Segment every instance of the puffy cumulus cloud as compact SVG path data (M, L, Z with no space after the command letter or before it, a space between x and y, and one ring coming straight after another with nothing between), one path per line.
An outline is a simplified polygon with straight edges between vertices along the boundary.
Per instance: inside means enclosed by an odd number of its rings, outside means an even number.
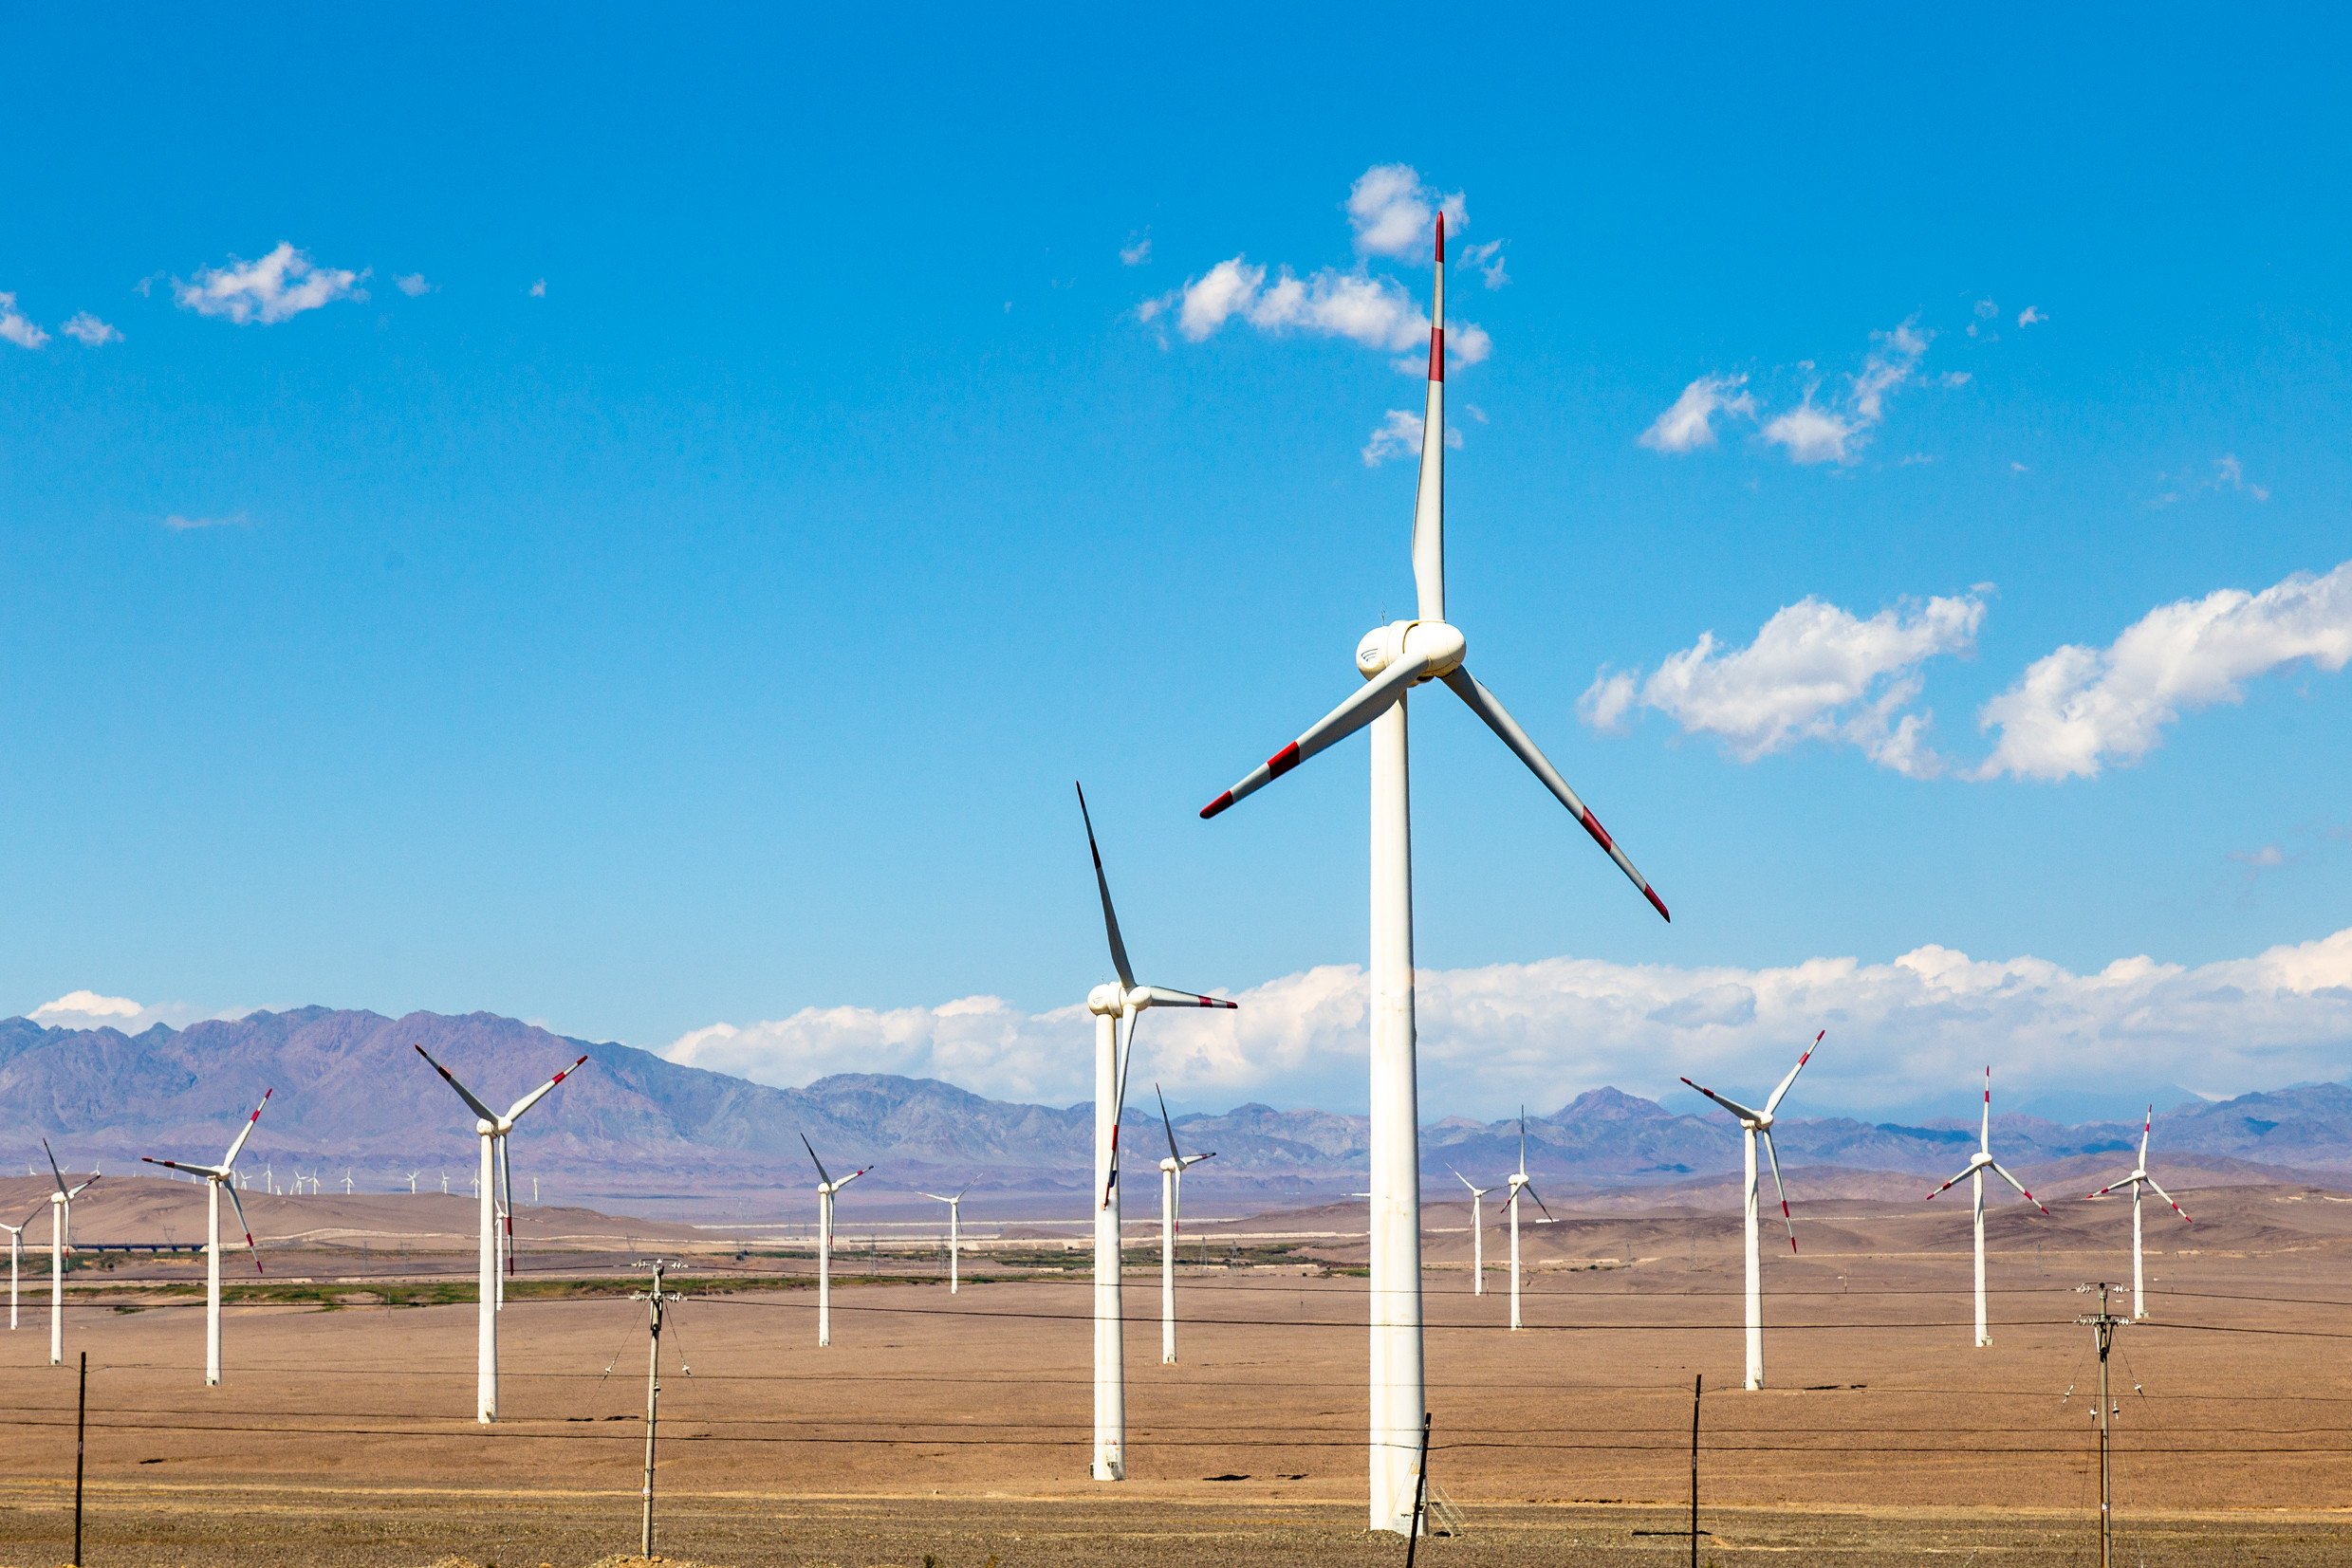
M2341 671L2352 654L2352 561L2321 577L2298 573L2259 593L2229 588L2153 609L2104 649L2068 644L2033 662L2017 682L1980 710L1980 727L1998 738L1975 777L2015 776L2047 780L2097 776L2107 763L2134 763L2160 743L2162 732L2185 711L2243 699L2243 682L2300 661L2327 672Z
M233 1016L226 1013L209 1014L196 1007L178 1003L145 1005L125 997L110 996L86 988L73 990L38 1006L27 1015L31 1022L46 1027L69 1030L112 1028L132 1036L158 1024L176 1028L208 1016Z
M176 304L200 315L229 320L237 324L273 324L341 300L364 300L367 294L358 286L368 272L318 267L306 253L284 242L261 258L248 263L232 256L228 265L201 269L193 281L174 280L174 293Z
M1375 467L1391 459L1419 453L1426 421L1422 415L1401 410L1389 410L1384 416L1382 424L1374 431L1360 455L1366 467ZM1450 449L1460 449L1464 442L1459 430L1448 426L1445 442Z
M2042 323L2048 320L2047 315L2031 304L2021 311L2016 320L2016 324L2021 328Z
M1122 265L1130 267L1141 265L1149 260L1152 249L1152 239L1147 234L1133 240L1119 250L1119 256Z
M1713 422L1718 414L1753 419L1756 406L1752 395L1746 391L1746 375L1701 377L1688 384L1674 403L1639 436L1639 445L1662 452L1681 453L1714 445L1717 439Z
M69 992L34 1009L29 1017L38 1023L63 1017L100 1019L137 1018L144 1009L138 1002L125 998L105 996L84 987Z
M0 291L0 339L26 349L38 349L48 341L48 334L20 312L15 293Z
M396 277L394 282L401 293L411 298L417 298L432 290L434 286L421 273L417 272Z
M1946 765L1926 742L1933 712L1915 707L1923 687L1920 667L1932 657L1970 653L1986 611L1981 591L1887 607L1866 619L1811 596L1774 614L1745 648L1724 648L1709 631L1691 647L1670 655L1652 673L1602 671L1579 700L1582 717L1598 729L1621 729L1636 706L1668 714L1687 732L1714 735L1738 759L1750 762L1810 739L1855 746L1880 765L1912 777L1934 776Z
M1465 196L1459 192L1442 195L1425 185L1413 166L1399 163L1372 165L1354 184L1345 204L1357 249L1361 254L1425 259L1434 254L1434 218L1439 211L1445 213L1450 231L1459 232L1468 223Z
M97 347L121 341L123 336L120 330L87 311L77 313L62 324L60 330L69 337L88 347Z
M2352 932L2191 968L2131 956L2086 975L2032 956L1989 961L1929 945L1879 964L1830 956L1775 968L1639 966L1569 958L1418 973L1417 1005L1424 1115L1505 1115L1522 1100L1548 1107L1605 1082L1653 1096L1670 1091L1682 1072L1734 1092L1773 1082L1817 1028L1830 1031L1801 1111L1882 1113L1991 1061L2017 1095L2088 1090L2117 1081L2172 1080L2206 1093L2230 1094L2342 1072L2342 1042L2352 1035ZM670 1059L792 1086L831 1072L882 1070L938 1077L995 1097L1074 1104L1091 1093L1091 1021L1077 1007L1032 1015L984 996L930 1009L809 1009L781 1023L698 1029L669 1047ZM1347 1111L1363 1105L1366 997L1361 968L1327 965L1236 993L1238 1012L1154 1012L1140 1024L1138 1065L1176 1098L1201 1105L1258 1099Z

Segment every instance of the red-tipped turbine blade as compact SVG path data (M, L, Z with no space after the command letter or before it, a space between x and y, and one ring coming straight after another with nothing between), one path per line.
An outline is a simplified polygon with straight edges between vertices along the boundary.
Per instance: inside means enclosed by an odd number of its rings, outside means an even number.
M1200 809L1202 819L1212 818L1318 753L1370 724L1427 670L1426 660L1401 656L1293 741L1247 775L1232 787Z

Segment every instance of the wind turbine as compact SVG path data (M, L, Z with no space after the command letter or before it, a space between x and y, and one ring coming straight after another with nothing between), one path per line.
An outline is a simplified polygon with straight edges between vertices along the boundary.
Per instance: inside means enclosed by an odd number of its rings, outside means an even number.
M1769 1161L1793 1255L1797 1245L1770 1131L1779 1105L1826 1032L1824 1028L1771 1094L1761 1111L1752 1110L1683 1077L1682 1081L1736 1116L1742 1128L1744 1148L1746 1278L1745 1282L1746 1365L1745 1389L1755 1390L1763 1388L1764 1368L1759 1227L1760 1188L1757 1151L1759 1137Z
M1494 1190L1478 1187L1449 1165L1448 1170L1470 1190L1472 1200L1472 1223L1471 1227L1473 1244L1473 1296L1484 1296L1482 1198Z
M222 1190L232 1180L234 1162L255 1128L274 1090L267 1088L261 1101L236 1134L222 1161L215 1167L141 1156L144 1162L203 1179L208 1190L207 1296L206 1335L206 1385L217 1385L221 1378L221 1279L219 1202ZM250 1226L232 1186L229 1188L229 1194L258 1275L263 1271Z
M818 1344L822 1348L830 1345L829 1262L832 1250L836 1196L842 1190L871 1170L871 1166L858 1169L838 1182L832 1181L804 1133L803 1140L821 1179L817 1190L820 1210Z
M949 1212L949 1232L948 1243L951 1294L958 1294L959 1213L961 1198L970 1190L969 1186L953 1195L941 1195L925 1191L919 1195L947 1204Z
M1975 1343L1979 1348L1991 1345L1988 1323L1986 1273L1984 1180L1987 1171L1998 1175L2046 1216L2050 1213L2010 1171L1994 1160L1990 1152L1990 1065L1985 1070L1984 1106L1979 1149L1962 1171L1927 1195L1930 1201L1965 1178L1972 1181L1973 1202Z
M418 1043L413 1043L417 1053L454 1090L477 1117L475 1131L481 1141L477 1180L480 1220L477 1356L477 1420L484 1425L495 1422L497 1400L497 1351L496 1319L502 1300L501 1258L511 1267L510 1246L502 1247L496 1218L495 1175L506 1140L519 1117L589 1060L585 1054L516 1101L502 1116L472 1093Z
M1365 726L1371 727L1370 1120L1372 1210L1370 1218L1370 1525L1404 1534L1414 1528L1420 1438L1426 1413L1420 1286L1419 1195L1407 716L1407 691L1431 679L1441 679L1544 784L1659 913L1668 918L1665 904L1508 710L1466 668L1464 635L1445 619L1443 520L1444 224L1436 223L1431 346L1412 549L1418 618L1380 627L1359 641L1355 662L1366 685L1201 810L1208 819Z
M18 1326L18 1303L23 1233L41 1210L37 1205L21 1223L14 1225L0 1224L0 1229L7 1230L9 1240L10 1288L9 1328L12 1333Z
M1539 1193L1535 1191L1526 1170L1526 1146L1524 1106L1519 1120L1519 1162L1517 1171L1507 1177L1510 1247L1510 1330L1522 1329L1521 1306L1520 1199L1523 1193L1534 1199L1543 1210L1547 1224L1554 1221Z
M1158 1163L1161 1174L1163 1365L1176 1362L1176 1339L1175 1270L1176 1239L1180 1224L1180 1189L1183 1172L1191 1166L1213 1157L1214 1151L1187 1155L1180 1153L1163 1098L1155 1084L1170 1153Z
M346 1196L352 1195L354 1185L354 1181L352 1173L348 1168L343 1182Z
M420 1170L414 1170L407 1174L409 1190L412 1195L416 1195L417 1190L417 1184L418 1178L422 1173Z
M2147 1153L2153 1115L2151 1103L2143 1126L2143 1136L2138 1162L2132 1171L2087 1196L2094 1199L2108 1195L2119 1188L2128 1186L2131 1190L2133 1223L2133 1315L2135 1319L2146 1318L2143 1266L2141 1201L2141 1187L2154 1190L2186 1224L2191 1219L2147 1171Z
M1087 1005L1096 1020L1094 1282L1093 1294L1094 1440L1091 1475L1097 1481L1123 1481L1124 1401L1119 1134L1136 1027L1144 1009L1163 1005L1232 1009L1237 1004L1206 995L1136 984L1117 917L1081 785L1078 792L1117 982L1099 985L1088 993Z
M69 1243L71 1201L100 1178L95 1173L87 1180L68 1190L46 1137L42 1145L51 1166L56 1189L49 1197L51 1219L50 1365L63 1364L63 1258Z

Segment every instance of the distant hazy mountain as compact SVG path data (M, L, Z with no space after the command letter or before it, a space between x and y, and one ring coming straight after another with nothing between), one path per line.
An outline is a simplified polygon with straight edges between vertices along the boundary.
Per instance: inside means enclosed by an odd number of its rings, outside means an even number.
M574 1192L799 1189L809 1181L804 1133L836 1171L876 1161L867 1194L974 1180L985 1191L1077 1192L1090 1163L1090 1106L1055 1108L991 1100L942 1082L883 1075L835 1075L800 1089L769 1088L615 1043L581 1042L494 1014L384 1016L314 1007L139 1034L49 1029L20 1018L0 1022L0 1104L9 1110L0 1155L36 1160L44 1134L76 1169L101 1158L121 1171L141 1153L212 1159L267 1085L277 1091L249 1160L339 1176L349 1166L378 1189L416 1167L465 1180L475 1153L469 1116L410 1048L420 1042L489 1100L502 1106L585 1051L593 1061L524 1122L513 1147L518 1172L564 1176ZM1676 1183L1737 1169L1740 1142L1727 1116L1678 1114L1647 1099L1602 1087L1527 1123L1528 1166L1554 1190ZM1222 1203L1348 1191L1363 1179L1366 1122L1361 1116L1253 1105L1177 1118L1185 1148L1217 1153L1193 1179ZM2303 1171L2352 1170L2352 1088L2324 1083L2159 1111L2159 1156L2205 1156ZM1964 1163L1974 1125L1872 1123L1834 1117L1785 1121L1779 1137L1784 1163L1941 1175ZM2065 1124L2010 1114L1994 1118L2005 1161L2027 1167L2113 1153L2120 1169L2139 1134L2137 1122ZM1489 1185L1516 1164L1518 1126L1453 1117L1424 1131L1424 1170L1434 1183L1452 1184L1449 1167ZM1155 1115L1131 1106L1127 1143L1149 1171L1162 1145Z

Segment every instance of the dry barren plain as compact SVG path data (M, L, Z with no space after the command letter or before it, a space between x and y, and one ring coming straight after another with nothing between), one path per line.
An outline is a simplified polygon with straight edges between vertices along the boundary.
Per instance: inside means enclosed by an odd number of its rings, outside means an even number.
M959 1295L935 1282L935 1254L853 1245L838 1260L833 1347L817 1350L806 1248L554 1209L523 1215L524 1272L502 1318L502 1421L472 1421L474 1339L462 1198L250 1200L268 1254L269 1299L233 1258L223 1385L206 1389L194 1261L83 1252L69 1277L65 1366L47 1365L47 1257L28 1246L20 1328L0 1337L0 1564L63 1563L70 1554L77 1355L89 1354L85 1560L92 1564L589 1564L634 1550L643 1438L645 1308L623 1298L631 1256L678 1256L685 1290L664 1339L659 1553L701 1564L1390 1563L1404 1543L1362 1531L1365 1300L1359 1207L1188 1227L1179 1363L1160 1363L1156 1257L1139 1225L1128 1298L1129 1482L1086 1480L1090 1377L1083 1258L986 1227ZM1701 1373L1702 1562L2034 1565L2093 1562L2095 1363L2078 1283L2128 1278L2129 1211L2110 1202L1992 1213L1993 1346L1971 1346L1966 1208L1856 1198L1813 1204L1767 1265L1769 1389L1739 1391L1737 1226L1730 1211L1596 1208L1527 1231L1526 1331L1509 1331L1504 1232L1490 1228L1488 1295L1472 1295L1463 1208L1427 1209L1431 1474L1462 1528L1420 1546L1429 1565L1683 1563L1687 1502L1692 1376ZM2247 1186L2182 1191L2195 1227L2150 1214L2151 1319L2121 1331L2116 1362L2118 1562L2154 1564L2352 1563L2352 1197L2309 1187ZM201 1201L189 1188L128 1181L76 1207L77 1239L152 1237L167 1213L186 1240Z

